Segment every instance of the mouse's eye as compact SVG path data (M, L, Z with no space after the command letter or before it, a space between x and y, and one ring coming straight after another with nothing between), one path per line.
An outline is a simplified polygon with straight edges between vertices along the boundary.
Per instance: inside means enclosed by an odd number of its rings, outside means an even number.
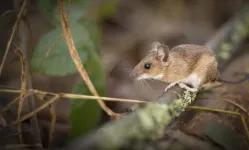
M151 64L149 63L145 63L144 66L145 69L150 69L151 68Z

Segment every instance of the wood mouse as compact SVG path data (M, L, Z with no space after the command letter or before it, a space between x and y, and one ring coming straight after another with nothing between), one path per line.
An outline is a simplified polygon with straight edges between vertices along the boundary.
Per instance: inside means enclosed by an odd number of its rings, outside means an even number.
M165 92L166 91L177 84L182 88L186 89L187 91L196 92L205 84L217 82L224 82L233 84L237 84L247 80L249 76L241 81L232 82L221 79L218 69L218 63L215 55L212 50L204 46L191 44L185 44L179 45L171 49L167 46L158 42L151 43L151 48L148 55L139 62L130 73L130 76L138 80L145 79L152 79L159 80L170 84L165 88Z

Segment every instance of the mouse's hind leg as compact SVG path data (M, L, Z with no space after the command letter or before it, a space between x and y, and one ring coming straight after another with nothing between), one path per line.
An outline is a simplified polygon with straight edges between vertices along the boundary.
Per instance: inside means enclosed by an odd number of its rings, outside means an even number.
M180 87L188 91L195 92L197 92L199 87L202 83L201 81L202 81L198 74L194 73L191 74L187 77L189 78L187 78L181 82L179 83L178 83ZM191 87L187 86L189 85L193 86Z
M191 74L189 77L183 80L177 81L178 82L173 82L168 85L165 90L166 91L170 88L176 85L177 84L182 88L188 91L195 92L197 91L200 84L200 79L198 75L196 74ZM189 84L193 86L193 88L190 87L185 84Z
M196 73L193 73L189 75L186 79L179 81L170 83L166 88L165 91L166 91L170 88L176 85L177 84L182 88L188 91L195 92L197 92L201 84L202 86L203 82L203 78L201 77L202 76ZM191 85L193 87L189 87L187 84Z

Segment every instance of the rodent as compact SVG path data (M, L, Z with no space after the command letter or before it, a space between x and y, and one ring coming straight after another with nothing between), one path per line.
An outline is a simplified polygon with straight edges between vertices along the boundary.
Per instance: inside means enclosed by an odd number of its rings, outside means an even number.
M131 72L130 76L138 80L145 79L154 79L169 83L165 90L166 91L173 86L177 84L182 88L192 92L197 92L204 84L216 82L222 82L234 84L237 84L249 79L249 75L243 80L232 82L221 79L218 69L218 63L215 55L212 50L206 47L201 45L189 44L184 44L176 46L170 50L168 46L165 45L158 42L153 42L150 49L149 54L138 63Z

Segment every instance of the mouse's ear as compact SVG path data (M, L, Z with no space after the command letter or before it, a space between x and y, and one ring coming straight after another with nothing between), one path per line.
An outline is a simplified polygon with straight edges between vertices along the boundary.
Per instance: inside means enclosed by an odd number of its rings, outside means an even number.
M161 44L158 42L154 42L151 44L150 53L153 52L157 52L158 48Z
M169 47L165 45L161 44L157 47L157 59L159 59L164 62L166 62L168 60L169 52Z

